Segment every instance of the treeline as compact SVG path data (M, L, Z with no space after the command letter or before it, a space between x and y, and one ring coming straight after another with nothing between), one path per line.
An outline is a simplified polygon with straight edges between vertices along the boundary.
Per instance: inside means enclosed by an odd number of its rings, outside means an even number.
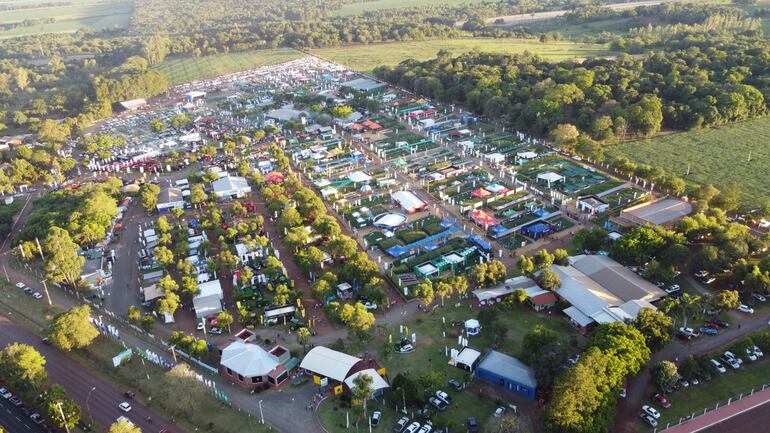
M743 120L763 115L767 110L765 95L770 94L770 86L765 78L770 64L767 45L758 43L751 45L732 44L704 49L693 48L663 53L653 53L641 58L626 56L615 59L590 59L580 64L572 62L551 63L531 54L507 55L484 53L467 53L454 58L444 51L435 59L423 62L408 60L395 67L379 67L374 72L380 78L446 103L461 103L467 109L491 119L507 118L519 129L542 135L552 132L560 125L574 124L579 132L601 142L638 135L645 136L657 133L662 127L682 130ZM564 133L566 140L578 138Z

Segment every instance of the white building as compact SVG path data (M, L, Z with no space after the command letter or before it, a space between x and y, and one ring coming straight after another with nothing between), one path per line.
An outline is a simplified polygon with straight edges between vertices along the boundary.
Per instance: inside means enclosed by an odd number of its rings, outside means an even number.
M219 280L213 280L198 284L199 294L193 298L193 303L197 319L198 318L203 318L218 314L223 311L222 306L223 292Z
M216 196L222 198L240 198L245 196L251 192L251 188L245 178L236 176L231 176L227 175L219 178L212 183L212 187Z
M157 207L158 212L166 212L176 208L183 209L184 205L183 197L181 189L173 187L169 187L164 189L159 193Z

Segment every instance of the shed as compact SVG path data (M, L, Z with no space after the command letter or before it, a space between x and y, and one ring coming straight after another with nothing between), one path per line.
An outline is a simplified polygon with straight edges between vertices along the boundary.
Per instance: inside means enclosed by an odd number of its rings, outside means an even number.
M492 350L483 358L474 372L474 376L491 384L501 388L508 392L515 393L533 401L536 396L537 383L534 372L532 369L517 359L503 353Z
M389 388L389 385L375 369L369 368L356 372L352 374L343 381L349 390L355 388L355 379L362 375L366 375L372 378L371 391L372 389L372 398L375 398L382 394L385 389Z
M341 383L348 377L349 373L355 365L363 360L356 357L321 346L316 346L308 352L301 362L299 367L313 374L313 379L316 384L320 384L322 378L326 378L334 380Z

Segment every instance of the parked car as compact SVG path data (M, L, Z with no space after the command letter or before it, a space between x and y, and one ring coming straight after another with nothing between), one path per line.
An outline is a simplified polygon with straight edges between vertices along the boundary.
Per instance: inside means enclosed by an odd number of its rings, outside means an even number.
M430 433L432 429L432 426L429 424L425 424L419 429L418 433Z
M396 347L397 352L402 353L407 353L412 352L415 350L412 344L411 343L408 343L404 344L397 344Z
M209 330L209 332L210 334L215 335L221 335L223 331L221 330L223 329L216 327L214 327Z
M478 433L478 423L476 418L474 417L468 417L467 422L469 429L469 433Z
M743 364L743 360L738 356L730 351L725 351L724 354L725 356L735 360L737 362L742 365Z
M724 356L724 355L720 357L720 360L731 367L732 369L736 370L740 368L741 364L736 360L730 357Z
M410 419L408 417L404 416L398 420L394 426L393 431L396 433L401 433L409 423Z
M698 378L696 377L692 377L689 381L690 384L694 386L697 386L700 382Z
M712 336L714 336L718 334L718 330L712 327L704 326L699 329L701 333Z
M131 420L124 416L119 416L116 420L116 422L121 423L119 422L124 422L131 426L134 426L134 424Z
M34 292L32 295L33 298L39 300L43 298L43 295L38 292Z
M502 407L497 407L494 413L495 418L496 417L500 417L505 413L506 409L507 408L500 406Z
M679 327L679 332L683 334L688 335L691 337L696 338L700 335L691 328L687 327Z
M673 294L679 292L681 288L678 284L674 284L664 289L664 291L668 294Z
M34 290L29 287L26 287L23 289L24 293L31 295L34 293Z
M8 399L8 400L13 406L18 407L22 405L22 402L19 397L15 396L13 396Z
M378 410L377 410L372 413L371 420L370 422L372 427L377 427L382 417L382 412Z
M448 404L444 401L434 396L430 396L432 397L429 397L428 402L437 409L441 411L445 410L448 406Z
M435 394L437 398L441 399L449 405L453 404L452 403L452 398L445 392L441 390L437 390Z
M656 419L649 415L644 413L643 412L640 416L646 423L652 427L657 427L658 423Z
M196 328L197 331L203 331L205 327L205 325L203 321L197 323Z
M20 289L24 289L26 286L25 284L21 282L17 282L15 285L16 287Z
M704 278L708 276L709 274L709 272L705 270L701 270L694 273L695 277L700 278Z
M457 391L461 391L463 389L462 385L459 381L455 379L452 379L448 381L448 384Z
M763 357L764 355L760 348L759 347L755 345L752 349L756 357L757 355L758 359L759 357Z
M130 412L132 409L131 405L127 402L123 402L118 405L118 407L124 412Z
M676 335L676 337L684 341L690 341L692 338L692 336L681 332L677 332Z
M5 388L0 388L0 397L5 398L3 399L8 399L12 397L12 393Z
M756 292L755 292L751 294L751 297L757 301L762 302L766 302L767 300L767 298L761 294Z
M753 314L754 313L754 309L748 305L742 304L737 308L738 311L749 314Z
M681 376L678 382L679 384L682 388L687 388L689 387L690 383L689 381L682 377Z
M421 425L420 423L415 421L416 422L412 422L403 432L404 433L416 433L419 429Z
M709 362L712 368L721 374L727 373L725 368L720 362L715 359L710 359Z
M34 414L30 415L30 419L37 424L41 424L43 421L43 420L42 416L38 413L32 413Z
M719 319L713 319L706 322L706 325L712 326L716 326L719 328L729 328L730 324L726 322Z
M660 418L660 412L656 410L656 409L649 405L643 405L641 411L642 409L642 412L647 414L651 416L656 419Z
M746 348L745 350L746 354L746 358L751 362L753 362L757 360L757 357L753 350L753 348Z
M671 404L667 400L664 395L660 393L657 393L653 395L653 401L658 404L662 407L668 409L666 408L670 408Z

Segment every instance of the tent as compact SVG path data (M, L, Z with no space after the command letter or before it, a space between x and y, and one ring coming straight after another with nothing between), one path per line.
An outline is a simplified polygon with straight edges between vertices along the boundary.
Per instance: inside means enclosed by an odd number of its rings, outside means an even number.
M481 198L491 195L491 193L485 189L483 188L478 188L471 193L472 197Z

